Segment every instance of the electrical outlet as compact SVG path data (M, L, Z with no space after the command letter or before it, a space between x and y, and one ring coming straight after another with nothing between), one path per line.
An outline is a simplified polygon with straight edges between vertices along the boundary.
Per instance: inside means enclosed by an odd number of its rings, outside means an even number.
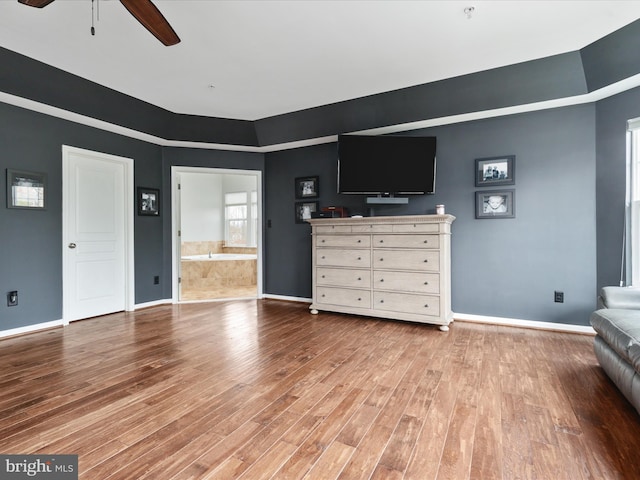
M18 291L12 291L7 293L7 306L11 307L12 306L17 306L18 304Z
M153 283L154 285L158 285L160 282L160 277L158 276L154 276L153 279Z
M563 303L564 301L564 293L560 291L555 291L554 294L554 302L559 303Z

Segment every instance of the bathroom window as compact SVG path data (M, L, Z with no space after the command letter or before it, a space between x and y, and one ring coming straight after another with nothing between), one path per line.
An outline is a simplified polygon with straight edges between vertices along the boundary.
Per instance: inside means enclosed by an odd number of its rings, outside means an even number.
M234 192L225 194L225 243L229 246L256 246L257 228L257 191L250 192Z

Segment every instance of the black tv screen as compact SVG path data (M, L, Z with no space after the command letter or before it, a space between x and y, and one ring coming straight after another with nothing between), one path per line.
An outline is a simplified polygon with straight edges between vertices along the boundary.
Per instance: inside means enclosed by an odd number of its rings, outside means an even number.
M386 136L340 135L338 139L338 193L349 194L380 194L384 195L403 194L431 194L435 192L436 144L436 137L404 136Z

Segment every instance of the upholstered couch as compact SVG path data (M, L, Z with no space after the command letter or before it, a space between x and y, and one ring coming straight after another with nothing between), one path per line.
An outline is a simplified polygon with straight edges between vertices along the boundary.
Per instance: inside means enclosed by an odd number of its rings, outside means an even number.
M591 314L590 322L597 334L594 341L594 350L599 362L603 369L623 394L640 414L640 289L627 287L604 287L600 292L598 299L598 310Z

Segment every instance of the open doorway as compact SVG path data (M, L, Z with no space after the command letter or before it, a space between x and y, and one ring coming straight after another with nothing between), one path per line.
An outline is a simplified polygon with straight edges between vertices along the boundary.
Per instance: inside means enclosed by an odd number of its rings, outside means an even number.
M174 246L174 301L202 301L235 298L257 298L261 296L261 230L260 226L261 200L261 172L253 171L184 167L172 167Z

